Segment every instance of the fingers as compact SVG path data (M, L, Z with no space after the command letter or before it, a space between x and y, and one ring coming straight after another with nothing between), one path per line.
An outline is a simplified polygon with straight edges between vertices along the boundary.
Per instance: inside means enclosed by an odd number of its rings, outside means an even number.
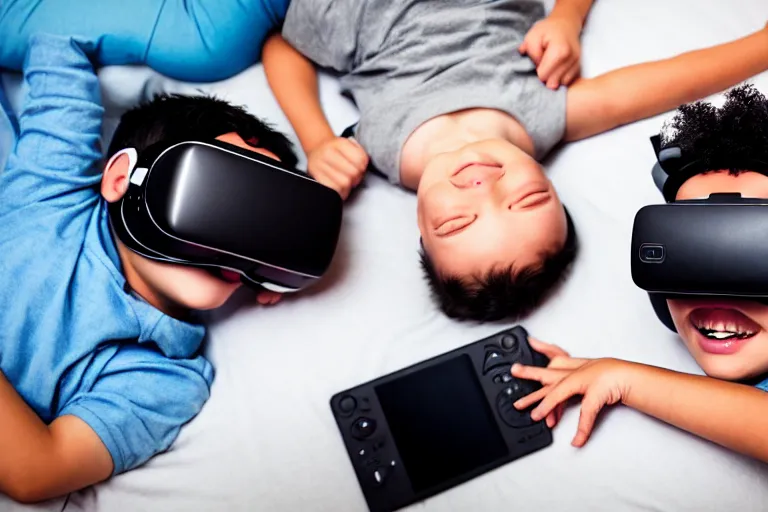
M347 198L352 188L351 179L341 173L325 162L321 162L312 168L310 174L320 183L336 191L344 201Z
M347 198L353 188L359 185L363 178L368 164L368 156L362 147L354 140L342 138L336 138L320 146L308 155L308 166L311 176L324 185L336 190L343 199Z
M263 290L257 294L257 302L261 305L265 306L269 305L273 305L280 301L282 294L275 292L267 290Z
M552 412L555 408L569 399L573 396L583 393L580 382L576 379L570 378L565 378L552 388L548 394L543 398L539 404L531 413L531 417L534 421L538 421L544 418Z
M347 161L354 165L355 169L361 173L364 172L368 165L369 159L367 154L359 143L352 139L342 139L337 148Z
M566 73L570 70L572 66L572 62L570 60L566 60L559 65L551 74L547 81L547 87L554 90L560 87L561 83L563 86L564 84L563 80Z
M528 336L529 343L533 349L545 355L551 360L557 357L569 357L568 353L560 347L556 345L543 342L533 337Z
M586 443L590 436L598 415L605 402L599 399L595 393L590 393L585 396L582 402L580 416L576 435L572 441L572 445L576 447L582 447Z
M570 371L563 369L541 368L541 367L522 365L518 363L512 365L511 374L516 377L521 379L537 381L546 386L547 385L558 382L570 374Z
M551 389L551 386L544 386L538 390L523 397L519 399L513 404L516 409L521 410L527 409L527 408L543 399Z
M579 76L580 72L580 62L576 61L566 72L561 80L561 84L567 86L571 85L574 81Z
M544 44L543 36L539 30L535 26L527 34L520 48L521 53L528 55L537 67L539 64L546 48Z
M555 77L555 71L565 64L571 65L572 50L565 42L552 43L548 45L540 63L537 68L537 73L540 79L550 88L556 89L559 85L559 77Z

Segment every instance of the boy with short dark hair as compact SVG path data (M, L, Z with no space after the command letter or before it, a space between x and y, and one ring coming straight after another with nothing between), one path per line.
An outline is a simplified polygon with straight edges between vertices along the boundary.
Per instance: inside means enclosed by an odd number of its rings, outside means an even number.
M102 116L99 83L87 55L94 48L70 38L40 35L32 38L23 72L27 91L5 169L0 174L0 326L0 492L27 503L66 494L136 467L170 446L182 426L196 415L208 398L214 370L200 352L205 330L195 311L221 306L242 283L201 269L155 262L130 251L111 232L106 203L120 200L128 188L129 156L118 156L102 172L100 142ZM162 96L125 114L112 140L108 156L128 146L140 151L155 143L171 144L185 140L221 140L293 165L297 162L287 139L241 109L210 97ZM279 295L263 291L258 298L261 303L274 303Z
M483 321L525 315L539 305L559 282L576 254L576 234L561 202L538 162L559 142L579 140L670 109L721 90L768 69L768 30L761 30L741 40L659 61L631 66L588 79L579 79L579 36L593 0L558 0L548 17L540 0L291 0L282 32L267 41L262 58L271 88L295 130L308 159L308 171L317 180L336 189L344 197L360 183L369 162L392 181L417 192L417 222L421 233L423 267L441 309L449 316ZM341 73L341 87L353 97L361 114L354 140L339 138L332 132L319 103L315 70L311 62Z

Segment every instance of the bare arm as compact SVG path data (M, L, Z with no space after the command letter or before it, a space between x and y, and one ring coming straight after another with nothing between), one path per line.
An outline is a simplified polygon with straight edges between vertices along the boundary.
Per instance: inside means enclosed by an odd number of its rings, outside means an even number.
M317 73L313 64L295 49L278 34L269 38L264 47L262 58L268 82L279 104L295 131L302 147L307 156L308 173L319 182L337 191L344 200L348 197L352 189L360 184L368 164L368 156L364 150L357 142L350 139L336 137L323 112L319 97Z
M711 378L680 373L644 365L635 365L633 381L623 403L628 406L732 450L768 463L768 393L753 387Z
M585 22L588 14L595 0L557 0L550 15L553 16L565 15L577 19L582 27Z
M684 103L694 101L724 90L763 71L768 69L768 26L762 30L735 41L700 50L688 52L672 58L622 68L594 78L577 80L568 90L566 131L565 140L571 141L586 138L628 123L647 118L673 109Z
M309 153L320 144L336 137L325 116L320 103L316 70L313 64L285 41L278 33L266 40L263 51L262 59L268 83L280 106L294 129L305 152Z
M21 398L0 372L0 462L0 492L20 502L34 502L61 496L106 479L111 475L113 467L111 456L97 435L85 422L73 416L61 416L47 427Z
M573 446L583 446L590 436L599 412L605 406L620 403L725 447L768 463L768 393L753 387L708 377L687 374L642 364L609 358L592 360L572 358L558 348L535 340L536 349L543 352L559 350L562 355L555 355L547 368L514 365L511 372L515 377L540 381L542 388L516 402L515 406L521 410L541 401L530 413L534 420L546 418L549 425L553 427L557 420L551 421L549 417L572 396L582 396L581 411L577 432L572 442Z

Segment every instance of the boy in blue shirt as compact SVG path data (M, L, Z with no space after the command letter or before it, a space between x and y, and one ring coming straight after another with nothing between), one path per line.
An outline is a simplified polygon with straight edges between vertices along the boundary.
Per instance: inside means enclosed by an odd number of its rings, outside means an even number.
M0 100L0 127L4 127L6 155L0 154L6 165L0 176L0 373L0 491L23 503L63 495L136 467L170 446L183 425L197 414L208 397L214 370L199 352L205 331L194 311L220 307L241 284L231 276L150 261L130 251L110 233L106 204L120 199L128 187L128 155L111 160L102 172L99 140L102 118L99 84L87 54L95 49L68 37L33 36L24 66L26 97L17 123ZM200 97L162 96L125 114L114 135L107 156L133 146L139 153L154 142L217 138L293 165L297 162L287 139L241 109L215 99ZM278 295L262 291L259 303L275 303Z

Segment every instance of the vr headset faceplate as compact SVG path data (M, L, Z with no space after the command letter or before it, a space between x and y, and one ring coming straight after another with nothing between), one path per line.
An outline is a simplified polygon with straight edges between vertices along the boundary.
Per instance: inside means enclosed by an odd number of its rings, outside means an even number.
M651 138L658 160L652 171L655 184L665 198L666 204L649 205L639 210L634 219L631 248L631 268L633 280L637 286L647 291L658 318L670 329L675 330L666 300L672 298L726 298L768 301L768 199L743 198L740 194L712 194L706 199L676 201L675 197L682 184L691 177L706 171L699 160L688 158L677 146L660 150L660 138L656 136Z
M137 155L133 149L124 150L132 159L129 188L123 198L109 205L110 222L116 235L130 249L147 258L169 263L231 270L240 274L246 283L255 284L274 291L290 292L305 288L321 278L331 263L339 237L342 215L342 201L337 193L298 171L286 169L273 159L220 141L185 141L170 145L160 143Z

